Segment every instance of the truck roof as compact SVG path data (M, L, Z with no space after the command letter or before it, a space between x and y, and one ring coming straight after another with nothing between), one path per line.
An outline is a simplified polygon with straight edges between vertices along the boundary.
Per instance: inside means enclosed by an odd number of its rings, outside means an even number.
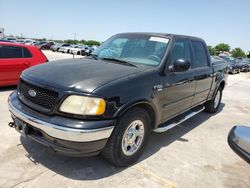
M204 41L204 40L198 37L191 36L178 34L163 33L151 32L128 32L124 33L120 33L117 35L122 34L120 35L127 34L132 34L145 35L149 35L162 37L175 38L179 38L183 37L193 39L200 40Z

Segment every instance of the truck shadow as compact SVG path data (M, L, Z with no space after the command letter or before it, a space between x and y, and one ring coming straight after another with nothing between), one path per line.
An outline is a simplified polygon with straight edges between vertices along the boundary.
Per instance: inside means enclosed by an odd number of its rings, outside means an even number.
M26 156L36 165L40 164L55 172L55 173L71 179L78 180L96 180L111 176L120 172L127 168L119 168L115 167L104 160L101 156L97 156L81 158L68 157L56 154L52 152L45 147L37 143L25 138L20 137L21 142L23 146L27 152ZM172 143L176 141L188 142L188 139L181 138L190 131L201 125L204 122L214 115L205 112L201 112L201 113L184 122L180 125L175 127L168 131L163 133L152 133L148 144L142 156L137 163L139 163L154 154L163 147L166 147ZM222 103L218 113L223 110L223 109L226 104Z
M8 87L4 87L0 88L0 92L11 91L13 91L17 89L17 87L15 86L6 86Z

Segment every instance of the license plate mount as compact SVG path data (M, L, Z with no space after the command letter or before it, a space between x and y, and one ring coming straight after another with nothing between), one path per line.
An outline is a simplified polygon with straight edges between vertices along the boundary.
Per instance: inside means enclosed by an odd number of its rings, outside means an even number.
M15 117L14 120L14 122L16 126L15 127L16 131L20 133L22 136L26 137L27 133L27 124L21 120Z

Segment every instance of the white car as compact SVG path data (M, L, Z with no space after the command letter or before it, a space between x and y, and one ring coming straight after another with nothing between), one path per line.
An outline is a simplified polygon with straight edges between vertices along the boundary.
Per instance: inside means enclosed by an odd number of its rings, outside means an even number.
M71 45L69 46L60 47L58 51L59 52L66 53L70 53L70 50L74 49L77 45Z
M68 53L68 50L73 46L69 45L71 46L64 46L59 48L58 51L58 52L67 53Z
M28 41L26 42L25 43L25 44L30 45L34 45L39 42L35 41Z
M80 46L77 48L75 48L71 50L71 53L75 55L81 55L82 50L84 50L88 49L88 46Z
M74 51L77 49L79 49L83 47L82 45L76 45L72 46L70 49L69 47L69 52L67 53L74 54Z

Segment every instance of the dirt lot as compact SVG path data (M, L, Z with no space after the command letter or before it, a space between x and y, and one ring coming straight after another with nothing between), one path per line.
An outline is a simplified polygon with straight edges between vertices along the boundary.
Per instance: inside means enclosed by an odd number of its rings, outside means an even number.
M7 105L7 100L8 96L15 88L13 87L0 89L0 163L0 187L97 187L165 187L250 187L250 166L240 158L231 150L227 144L227 135L231 127L237 124L245 124L250 126L250 73L242 73L238 75L229 76L228 84L223 94L222 104L219 113L212 115L203 112L169 131L164 133L153 133L147 148L140 160L137 164L127 168L115 168L99 156L84 158L73 158L61 156L52 153L42 146L22 137L14 130L7 126L8 122L11 121ZM49 52L45 52L49 60L68 58L72 58L72 55Z

